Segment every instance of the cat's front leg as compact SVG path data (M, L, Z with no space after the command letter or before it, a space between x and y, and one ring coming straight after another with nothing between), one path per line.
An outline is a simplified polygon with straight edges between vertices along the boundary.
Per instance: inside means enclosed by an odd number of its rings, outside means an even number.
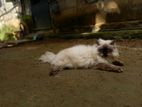
M114 60L113 62L112 60L112 64L118 66L124 66L124 63L122 61L118 60Z
M99 70L102 70L107 71L120 73L123 72L123 69L120 67L114 65L110 63L99 63L95 65L95 68Z

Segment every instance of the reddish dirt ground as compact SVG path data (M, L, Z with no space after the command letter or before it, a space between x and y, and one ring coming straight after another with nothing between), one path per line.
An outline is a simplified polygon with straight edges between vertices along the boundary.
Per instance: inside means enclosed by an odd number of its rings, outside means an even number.
M72 70L66 70L62 72L56 77L49 77L50 68L48 64L39 63L38 59L45 51L49 50L55 52L57 52L62 49L70 46L82 43L85 44L93 44L95 41L95 39L85 40L80 39L74 40L53 40L47 40L36 42L24 44L16 47L10 48L1 49L0 52L0 107L142 107L142 40L124 40L116 41L119 47L121 58L125 64L123 73L117 73L95 70L91 69L87 70L86 69Z

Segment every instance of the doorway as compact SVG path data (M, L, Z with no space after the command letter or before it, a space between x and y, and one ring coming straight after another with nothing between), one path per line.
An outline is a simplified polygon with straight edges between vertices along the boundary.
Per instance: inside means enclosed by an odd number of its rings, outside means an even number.
M34 23L34 26L36 30L49 29L52 27L51 24L51 18L50 13L48 0L31 0L31 7L32 15Z

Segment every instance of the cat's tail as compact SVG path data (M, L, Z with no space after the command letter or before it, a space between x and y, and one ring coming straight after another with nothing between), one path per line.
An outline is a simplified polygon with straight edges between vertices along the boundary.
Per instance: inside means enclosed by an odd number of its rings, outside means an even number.
M51 65L51 63L55 57L56 55L52 52L47 51L46 53L42 55L39 59L40 60L45 63L50 63Z

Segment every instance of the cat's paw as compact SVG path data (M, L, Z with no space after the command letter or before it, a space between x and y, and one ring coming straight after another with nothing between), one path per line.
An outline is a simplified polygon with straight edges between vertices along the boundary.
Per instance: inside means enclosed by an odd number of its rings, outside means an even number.
M117 73L122 73L124 71L123 68L118 67L116 70Z

